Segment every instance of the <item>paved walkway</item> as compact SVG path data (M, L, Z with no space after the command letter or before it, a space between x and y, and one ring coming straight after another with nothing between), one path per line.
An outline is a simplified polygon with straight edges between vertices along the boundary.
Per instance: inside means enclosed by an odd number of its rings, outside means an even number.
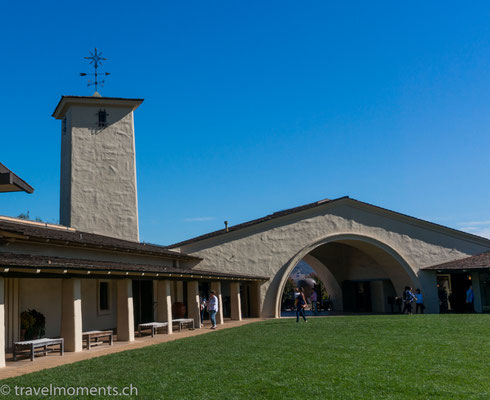
M49 353L45 356L37 356L33 362L26 357L14 362L12 359L12 354L6 354L7 366L4 368L0 368L0 380L30 373L41 370L55 367L109 354L140 348L160 343L167 342L187 337L196 336L212 332L209 322L206 321L205 328L192 330L185 329L180 332L176 331L171 335L163 334L156 334L152 339L150 335L144 335L149 331L144 331L142 337L136 337L134 342L119 342L115 341L113 346L105 345L96 346L88 350L84 350L81 352L67 352L62 356L57 353ZM248 318L241 321L236 321L226 320L224 325L218 325L218 330L236 327L255 322L262 321L258 318Z

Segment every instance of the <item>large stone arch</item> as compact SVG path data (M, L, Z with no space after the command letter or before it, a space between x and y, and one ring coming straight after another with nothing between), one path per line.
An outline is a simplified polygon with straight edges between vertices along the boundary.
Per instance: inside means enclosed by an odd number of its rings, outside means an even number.
M390 246L383 242L373 237L357 233L348 232L350 233L339 233L328 235L309 244L295 254L280 268L272 279L265 297L264 305L274 300L274 317L280 317L281 297L288 277L296 265L310 253L315 249L326 244L335 242L342 243L356 243L354 242L366 243L379 248L393 258L403 269L411 280L410 284L417 287L424 289L422 283L417 276L416 271L399 253Z
M353 252L347 255L350 259L348 266L350 277L339 276L338 281L343 284L343 279L354 283L358 272L363 268L363 273L372 272L372 281L378 281L372 285L384 284L382 280L389 280L393 287L391 293L383 290L383 296L400 295L399 289L406 285L412 285L420 288L424 293L424 301L429 313L439 312L436 271L423 268L444 262L488 251L490 244L489 240L377 207L348 198L342 198L332 201L323 201L276 213L232 227L228 230L221 230L179 243L168 248L201 257L201 262L188 266L197 270L243 274L264 277L257 295L260 301L260 310L263 317L277 317L281 294L286 278L295 265L308 254L317 255L323 245L337 247L348 245L360 252L368 252L375 260L362 264ZM394 270L402 271L401 276L392 275ZM329 259L319 254L322 261ZM336 273L340 271L338 263ZM384 276L379 272L384 269ZM334 271L336 266L332 263Z

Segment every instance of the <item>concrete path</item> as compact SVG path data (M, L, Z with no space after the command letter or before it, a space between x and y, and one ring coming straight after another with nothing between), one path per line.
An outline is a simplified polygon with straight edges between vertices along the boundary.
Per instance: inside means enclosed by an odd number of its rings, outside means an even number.
M175 331L172 335L162 334L156 334L152 339L150 335L145 335L146 331L144 332L142 337L136 337L134 342L119 342L115 341L113 346L105 345L96 346L88 350L84 350L81 352L67 352L62 356L57 353L49 353L45 356L37 356L33 362L27 358L23 358L17 361L12 361L12 354L7 354L7 366L0 369L0 380L30 373L41 370L55 367L109 354L140 348L155 344L177 340L182 338L196 336L212 332L209 322L207 320L204 328L192 330L185 329L181 332ZM248 318L241 321L237 321L225 320L225 325L218 325L218 330L241 326L263 320L258 318Z

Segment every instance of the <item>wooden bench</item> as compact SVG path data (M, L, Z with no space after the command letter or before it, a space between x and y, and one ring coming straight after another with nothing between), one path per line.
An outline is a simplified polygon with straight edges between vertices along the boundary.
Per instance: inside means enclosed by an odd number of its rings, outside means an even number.
M113 343L113 331L111 330L106 331L96 330L92 330L94 331L90 331L84 332L82 334L82 340L85 341L87 349L91 349L91 345L98 345L104 342L103 341L99 341L99 339L107 338L109 343L112 347ZM91 341L94 340L94 342Z
M194 329L194 319L190 318L181 318L179 319L173 319L172 322L173 326L177 326L179 331L181 331L183 327L187 327L190 329Z
M64 351L64 338L41 338L43 339L38 339L26 341L15 342L13 352L13 360L17 362L17 356L23 354L26 350L29 352L30 360L34 361L35 354L41 354L47 355L48 352L53 352L58 350L52 349L47 347L55 346L59 346L59 350L61 357Z
M154 336L157 330L162 328L166 328L166 333L168 333L168 323L166 322L151 322L147 323L143 323L138 325L138 328L139 336L141 336L141 331L151 329L151 337L155 337Z

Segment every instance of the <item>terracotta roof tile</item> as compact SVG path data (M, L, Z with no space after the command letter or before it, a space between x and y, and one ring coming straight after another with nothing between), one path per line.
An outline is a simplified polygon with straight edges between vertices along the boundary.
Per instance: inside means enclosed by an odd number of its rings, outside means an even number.
M6 238L10 234L23 237L17 240L40 241L46 243L47 240L58 243L68 245L102 249L117 251L126 251L188 261L193 260L202 260L198 257L192 256L169 250L162 246L156 245L129 241L101 235L78 231L71 228L61 226L51 227L38 223L15 221L6 221L0 219L0 237Z
M224 278L246 280L268 280L268 277L239 274L224 273L173 267L158 265L112 261L93 260L73 258L47 256L24 254L19 254L0 252L0 266L12 268L45 269L81 270L107 272L111 271L115 272L148 273L156 273L182 275L182 278L189 278L199 276L205 278Z
M424 270L450 270L481 269L490 268L490 251L477 255L468 257L461 259L448 262L427 267L421 268Z

